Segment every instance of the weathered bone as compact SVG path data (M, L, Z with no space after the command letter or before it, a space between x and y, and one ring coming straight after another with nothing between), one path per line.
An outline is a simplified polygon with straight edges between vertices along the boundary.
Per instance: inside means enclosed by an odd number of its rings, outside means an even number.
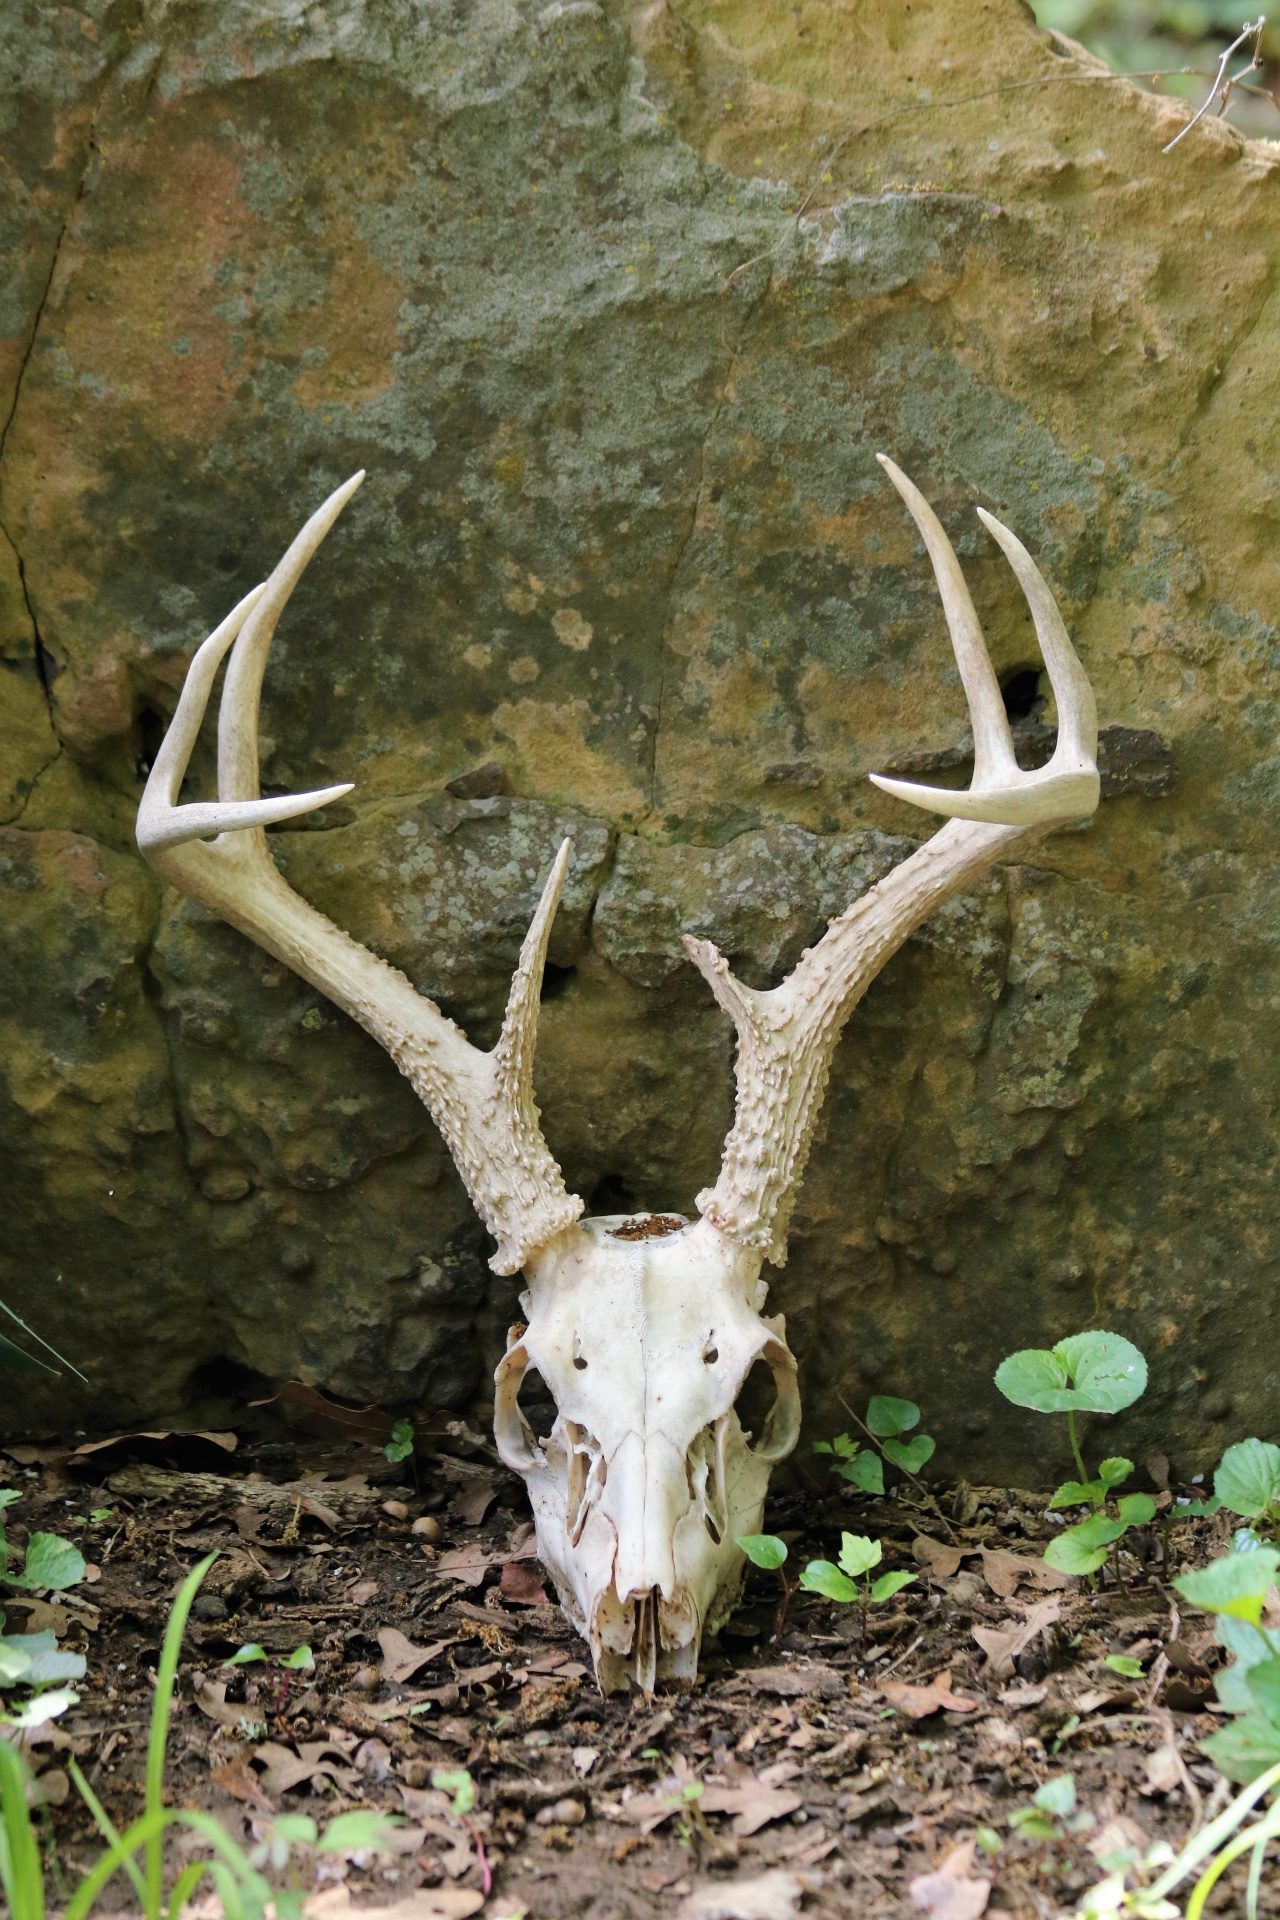
M270 640L293 586L364 475L356 474L307 523L267 582L244 599L197 652L138 810L137 843L155 869L310 981L372 1033L414 1085L443 1134L478 1212L499 1244L490 1264L499 1272L527 1271L526 1324L513 1328L496 1377L495 1435L502 1458L528 1481L542 1559L569 1615L588 1639L603 1689L694 1676L702 1633L717 1626L735 1602L745 1566L736 1538L759 1529L770 1468L794 1447L800 1417L794 1365L781 1319L764 1318L763 1258L785 1262L787 1228L840 1031L868 984L914 929L1028 833L1091 814L1099 799L1094 698L1046 584L1015 536L980 509L1026 593L1060 712L1057 752L1041 771L1018 769L998 685L954 551L927 502L891 462L880 458L926 540L975 728L974 780L966 793L943 792L872 774L875 783L903 800L952 817L937 835L840 916L782 985L766 993L740 984L712 943L686 937L685 946L738 1030L737 1108L716 1185L698 1196L699 1220L645 1214L585 1221L540 1133L531 1080L540 980L571 844L560 847L522 949L497 1047L484 1054L398 971L350 939L289 888L270 857L264 827L326 804L351 788L347 784L267 801L258 796L257 708ZM220 709L217 803L180 804L178 796L218 668L232 648ZM757 1361L771 1369L778 1399L759 1436L744 1431L735 1404ZM558 1406L551 1434L538 1439L519 1408L520 1385L530 1367L541 1373Z

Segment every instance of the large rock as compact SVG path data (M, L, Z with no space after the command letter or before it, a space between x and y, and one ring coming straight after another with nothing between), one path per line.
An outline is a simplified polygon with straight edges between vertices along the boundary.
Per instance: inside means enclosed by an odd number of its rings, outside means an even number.
M336 482L361 465L367 478L283 620L263 699L267 789L356 780L346 802L272 839L291 881L490 1042L524 925L560 836L577 849L544 1000L537 1081L549 1140L591 1206L685 1206L711 1176L732 1109L732 1035L679 944L684 930L715 938L748 980L769 983L924 827L864 779L869 768L963 769L969 730L923 549L873 457L886 449L927 489L963 556L1029 761L1044 756L1052 723L1023 601L971 509L984 503L1015 527L1051 577L1109 723L1106 802L1092 826L1041 843L921 931L870 989L841 1047L775 1303L787 1311L815 1436L847 1423L839 1403L880 1387L921 1398L945 1471L1025 1480L1062 1467L1060 1436L997 1399L989 1377L1004 1352L1087 1325L1114 1325L1149 1351L1153 1388L1107 1445L1162 1444L1188 1472L1273 1416L1279 1235L1272 1061L1280 1038L1276 841L1280 320L1277 155L1210 121L1162 156L1185 110L1108 79L1009 0L853 9L763 1L289 8L239 0L16 17L7 47L16 187L1 226L12 265L0 298L0 804L6 896L5 1143L12 1180L0 1293L89 1376L48 1387L4 1377L8 1427L183 1417L292 1375L400 1408L479 1406L518 1284L488 1275L485 1240L431 1124L383 1054L302 984L198 909L158 892L130 842L137 797L194 647ZM212 779L211 726L191 778Z

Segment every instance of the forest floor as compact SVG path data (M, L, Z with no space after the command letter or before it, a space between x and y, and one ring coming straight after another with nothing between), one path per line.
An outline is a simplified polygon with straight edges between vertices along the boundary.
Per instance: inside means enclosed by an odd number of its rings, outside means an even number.
M117 1826L141 1812L147 1734L161 1637L179 1579L217 1548L184 1642L166 1778L170 1803L211 1810L243 1846L263 1837L274 1815L379 1808L400 1817L393 1854L303 1857L303 1881L324 1891L318 1914L415 1898L415 1916L615 1920L780 1920L807 1915L970 1919L986 1910L1034 1917L1068 1914L1110 1857L1185 1838L1200 1807L1220 1808L1227 1794L1196 1743L1215 1727L1210 1620L1179 1617L1154 1527L1145 1563L1128 1555L1096 1592L1043 1566L1045 1496L976 1486L874 1500L843 1487L775 1498L767 1522L790 1543L790 1566L835 1555L842 1528L883 1539L886 1566L914 1569L918 1580L870 1616L865 1641L856 1609L798 1594L776 1646L777 1578L750 1569L745 1598L687 1690L601 1698L585 1646L544 1591L522 1484L498 1465L486 1441L459 1425L415 1465L394 1466L372 1445L335 1440L134 1437L77 1453L57 1444L7 1448L12 1542L41 1527L74 1539L91 1563L89 1582L51 1601L6 1603L9 1632L54 1630L89 1659L78 1706L39 1732L29 1756L39 1771L63 1901L102 1845L64 1769L72 1752ZM1065 1774L1075 1782L1075 1812L1010 1825L1040 1786ZM1176 1529L1178 1564L1222 1550L1215 1520ZM475 1785L475 1807L460 1820L431 1775L467 1769ZM1220 1884L1210 1911L1244 1911L1235 1880ZM243 1643L258 1643L268 1662L223 1665ZM131 1887L118 1876L103 1904L128 1907ZM313 1650L310 1670L281 1664L302 1645ZM1107 1667L1117 1654L1142 1666L1141 1679Z

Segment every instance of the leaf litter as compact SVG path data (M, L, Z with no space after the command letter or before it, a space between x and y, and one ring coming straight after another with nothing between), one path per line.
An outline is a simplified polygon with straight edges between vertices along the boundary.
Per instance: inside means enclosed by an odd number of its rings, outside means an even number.
M792 1915L977 1917L988 1903L1028 1919L1069 1907L1098 1874L1090 1842L1107 1833L1138 1849L1186 1833L1195 1795L1214 1781L1195 1744L1214 1727L1210 1644L1171 1618L1158 1567L1128 1566L1125 1591L1091 1592L1043 1565L1044 1496L966 1486L945 1502L955 1541L933 1539L938 1506L836 1491L826 1500L779 1491L769 1521L791 1531L793 1560L827 1554L843 1528L876 1533L890 1565L922 1569L864 1647L853 1612L806 1595L774 1648L775 1590L751 1570L743 1604L705 1651L697 1686L651 1698L598 1696L583 1643L547 1597L523 1490L464 1423L442 1417L416 1463L390 1464L375 1441L392 1423L373 1408L352 1421L299 1395L287 1410L322 1433L245 1431L232 1453L222 1435L115 1436L109 1446L13 1448L8 1479L23 1488L10 1536L72 1531L67 1515L107 1514L76 1538L102 1572L92 1594L6 1600L9 1633L49 1633L88 1660L78 1707L26 1737L69 1882L95 1852L95 1836L62 1764L70 1750L117 1824L139 1809L154 1661L174 1588L197 1558L220 1549L184 1642L168 1782L173 1798L214 1812L245 1845L258 1843L277 1814L379 1810L400 1820L389 1850L330 1859L306 1906L311 1920L336 1920L375 1904L382 1919L625 1920L667 1912L681 1920L792 1920ZM1008 1825L1046 1779L1069 1770L1095 1828L1045 1846ZM1106 1658L1133 1649L1149 1677L1118 1688ZM436 1777L466 1773L475 1802L464 1816ZM1000 1851L974 1866L978 1830L1001 1836ZM264 1661L225 1665L244 1644L262 1648ZM283 1665L303 1645L314 1650L311 1669Z

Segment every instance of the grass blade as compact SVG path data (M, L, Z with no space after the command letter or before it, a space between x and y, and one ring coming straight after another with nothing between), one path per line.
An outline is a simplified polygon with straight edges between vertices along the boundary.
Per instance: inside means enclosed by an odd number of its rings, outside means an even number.
M121 1836L93 1791L74 1757L69 1757L67 1769L77 1789L90 1812L99 1830L110 1846L119 1846ZM146 1902L145 1885L140 1871L131 1855L125 1857L122 1863L131 1880L140 1902Z
M217 1556L216 1552L205 1557L186 1578L179 1589L165 1633L159 1667L148 1743L145 1797L145 1814L151 1817L163 1811L163 1781L174 1686L183 1633L197 1591ZM149 1920L161 1920L163 1889L163 1846L164 1822L156 1825L146 1844L144 1912Z
M28 1770L17 1750L6 1741L0 1738L0 1875L12 1920L44 1920L43 1877L39 1851L26 1798Z

